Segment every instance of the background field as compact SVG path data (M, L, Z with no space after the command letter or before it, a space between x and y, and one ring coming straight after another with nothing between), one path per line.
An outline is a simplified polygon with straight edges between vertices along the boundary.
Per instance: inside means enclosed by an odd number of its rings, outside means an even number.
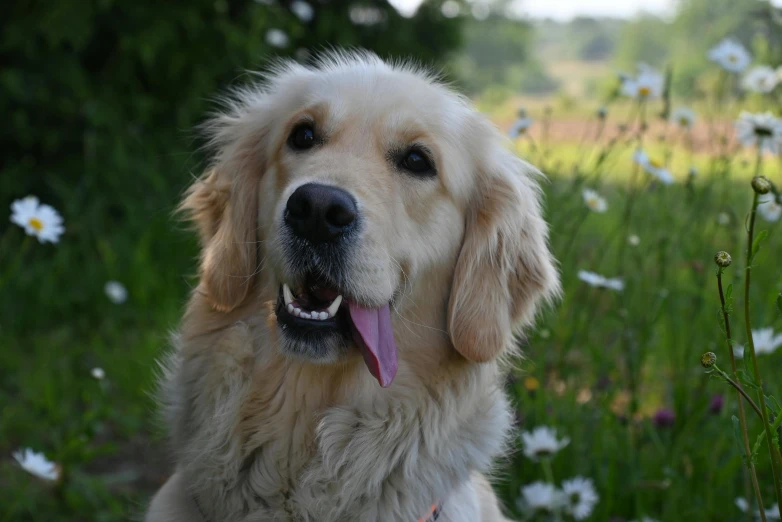
M272 56L306 57L327 45L362 45L385 55L411 55L442 68L448 78L502 128L509 129L521 107L535 120L528 134L513 142L518 151L546 171L546 210L565 289L563 300L545 313L524 344L525 358L508 381L521 429L550 425L572 441L552 462L557 482L579 474L593 479L601 500L589 520L715 521L747 519L733 502L746 492L744 469L733 431L736 397L724 384L703 374L699 355L711 349L726 369L728 356L719 325L713 254L719 249L733 253L734 263L725 274L735 287L734 331L737 343L744 344L742 275L745 217L751 205L756 155L736 141L732 125L741 110L781 112L782 86L767 96L747 95L733 83L719 103L714 96L721 74L705 52L725 36L734 36L752 51L756 63L782 64L782 12L761 0L680 0L674 18L578 19L568 23L513 18L507 1L483 4L428 0L411 19L400 16L386 1L313 3L313 17L303 21L290 2L196 1L187 3L92 1L74 5L23 3L0 8L0 100L0 209L32 193L64 216L66 231L58 245L40 244L8 221L0 221L0 521L115 521L133 518L170 471L149 393L153 389L155 365L194 282L196 241L171 215L184 189L204 164L193 129L213 106L214 94L251 79L244 69L263 67ZM665 119L662 100L648 105L646 130L632 117L636 102L616 97L617 72L633 72L639 60L671 72L671 106L690 105L699 115L691 143ZM782 289L780 222L758 220L758 229L770 232L754 265L751 295L753 327L782 327L774 301ZM522 518L516 503L521 486L545 477L519 450L501 464L497 483L510 514ZM52 485L23 472L10 455L22 446L41 451L61 466L64 478ZM631 160L640 132L650 153L665 159L677 182L665 186L644 173ZM770 393L781 396L782 350L759 357ZM594 288L577 279L579 269L624 279L624 291ZM591 212L582 199L583 188L596 189L607 201L606 213ZM114 305L103 292L108 280L120 281L130 293L126 302ZM782 158L766 155L761 169L775 184L782 184ZM757 464L768 508L773 498L765 446ZM282 29L289 39L283 48L267 42L268 29ZM105 369L103 381L90 376L94 367ZM760 433L759 423L750 420L753 435Z

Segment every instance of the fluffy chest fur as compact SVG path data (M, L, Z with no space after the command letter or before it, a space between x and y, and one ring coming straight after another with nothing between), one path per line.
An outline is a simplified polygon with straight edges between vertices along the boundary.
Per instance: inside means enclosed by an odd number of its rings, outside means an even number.
M458 365L441 371L463 373L458 380L436 371L428 382L405 377L406 368L403 364L394 387L381 391L361 367L328 369L283 359L261 344L263 325L238 323L222 331L187 340L180 338L166 368L164 396L179 472L209 520L280 521L417 521L435 500L442 499L446 505L441 521L467 521L468 486L471 472L488 470L494 457L502 451L511 420L505 397L496 385L498 378L496 365Z

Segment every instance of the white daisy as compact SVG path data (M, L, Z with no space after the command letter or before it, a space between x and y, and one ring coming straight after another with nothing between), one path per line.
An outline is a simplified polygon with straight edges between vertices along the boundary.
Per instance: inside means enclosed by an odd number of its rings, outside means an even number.
M649 174L655 177L663 183L666 184L670 184L674 183L674 179L671 173L660 161L650 158L646 152L640 149L635 152L633 160L637 163Z
M461 11L461 7L459 3L454 0L446 0L441 7L441 11L444 16L448 18L453 18L459 15Z
M596 491L592 480L579 476L562 482L562 490L566 504L565 505L565 511L571 515L576 520L583 520L589 517L599 500L599 497Z
M734 500L736 506L744 513L748 513L751 511L751 507L749 503L744 497L739 497ZM779 512L777 507L773 507L764 510L766 520L780 520ZM755 508L754 512L754 516L756 520L760 520L760 510Z
M280 48L284 48L288 46L289 42L289 36L283 31L279 29L273 28L267 31L265 39L268 44L274 47Z
M295 0L291 5L291 10L300 20L304 22L308 22L312 20L314 14L314 10L312 6L308 3L302 0Z
M758 354L772 353L776 351L779 346L782 346L782 333L775 335L773 328L769 327L755 330L752 330L752 336L755 348L755 353Z
M105 372L102 368L98 367L96 367L92 369L90 373L91 373L92 377L98 380L103 380L105 377Z
M663 92L665 80L663 75L651 67L645 64L639 64L638 69L638 74L634 77L626 78L623 82L621 88L622 94L629 97L644 100L661 96Z
M739 344L734 344L733 347L733 352L735 357L741 359L743 358L744 354L744 346Z
M632 246L638 246L640 243L640 239L638 235L633 234L628 237L628 243Z
M741 83L744 90L757 93L766 94L774 90L780 79L774 69L765 65L752 67L744 76Z
M563 503L562 493L556 489L554 485L538 481L521 488L521 493L522 497L519 502L519 507L523 510L533 512L546 512L551 513L559 509Z
M25 471L39 478L50 481L57 481L60 476L60 469L58 465L48 460L43 453L38 453L29 448L15 451L12 455L13 457Z
M717 220L718 224L725 226L729 225L731 222L731 218L729 214L725 212L720 212L717 217Z
M672 111L670 121L685 129L691 129L694 125L696 119L696 115L695 111L687 107L679 107Z
M767 193L769 194L760 195L758 199L759 203L757 211L766 221L775 222L779 220L782 215L782 207L773 193Z
M518 118L512 125L509 131L509 136L514 139L517 138L523 134L530 128L534 121L533 119L527 116L526 111L523 109L519 111Z
M719 65L726 70L731 72L738 73L742 72L751 63L751 57L748 51L739 43L731 38L726 38L708 52L708 58Z
M745 146L757 146L762 150L766 150L772 154L777 155L782 148L782 120L774 116L771 112L761 113L750 113L743 110L735 124L738 139Z
M582 193L583 198L585 203L589 209L597 213L604 213L607 209L607 204L606 200L602 197L595 191L591 189L584 189Z
M620 278L606 278L603 284L605 288L613 290L620 292L624 290L625 285L624 281Z
M108 298L115 304L120 304L124 303L127 299L128 295L127 289L120 282L116 281L108 281L104 287L104 291Z
M611 289L617 291L622 291L624 288L624 281L620 278L608 278L602 275L592 272L584 270L580 270L578 273L578 278L593 287L601 287Z
M550 457L554 455L569 444L569 440L566 436L560 440L557 439L556 432L554 428L543 426L538 426L531 432L522 432L521 435L524 455L534 461L536 461L541 458Z
M735 500L735 504L741 511L746 513L750 510L750 506L749 503L746 498L741 497L737 497Z
M63 219L55 209L48 205L44 204L40 204L38 198L34 196L29 196L22 199L14 201L11 205L12 214L10 220L15 224L23 228L28 235L37 237L40 243L48 242L57 243L60 236L64 232Z

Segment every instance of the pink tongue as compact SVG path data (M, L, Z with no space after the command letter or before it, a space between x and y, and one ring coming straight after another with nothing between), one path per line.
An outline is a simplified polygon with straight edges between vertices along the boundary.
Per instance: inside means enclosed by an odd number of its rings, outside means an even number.
M360 348L367 367L383 388L390 385L396 374L398 366L396 345L391 325L390 309L388 305L378 309L372 309L364 308L352 302L348 302L351 320L355 328L354 339Z

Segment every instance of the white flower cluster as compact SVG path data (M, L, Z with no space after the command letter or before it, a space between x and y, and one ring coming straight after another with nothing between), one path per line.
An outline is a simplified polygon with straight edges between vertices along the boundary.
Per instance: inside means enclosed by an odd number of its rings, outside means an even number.
M741 80L741 87L748 92L760 94L768 94L775 90L782 82L782 67L775 69L767 65L756 65L748 69L752 59L751 55L742 44L731 38L726 38L709 51L708 57L727 71L738 74L746 71ZM771 112L757 113L742 112L736 122L737 139L746 147L757 147L761 153L765 151L775 155L782 151L782 120L774 116Z
M592 513L599 500L593 481L588 478L577 476L562 482L558 489L553 483L537 481L522 487L517 502L518 508L531 516L547 515L559 517L564 514L578 521L587 519ZM551 458L570 443L568 438L558 438L555 429L540 425L530 432L522 432L521 437L524 455L536 462Z
M578 278L589 285L595 287L607 288L616 291L623 291L625 286L623 279L617 277L615 278L609 278L596 273L584 270L580 270L578 273Z

